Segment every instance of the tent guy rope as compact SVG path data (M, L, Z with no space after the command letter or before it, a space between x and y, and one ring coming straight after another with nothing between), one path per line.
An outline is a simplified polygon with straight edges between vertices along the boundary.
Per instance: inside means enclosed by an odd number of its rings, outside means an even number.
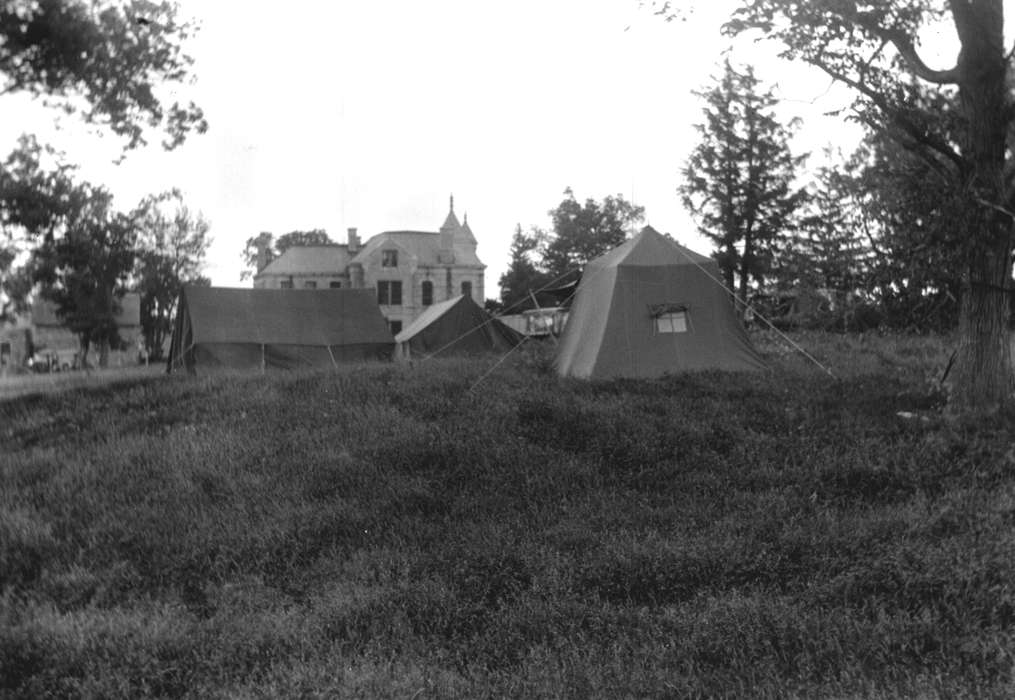
M719 285L732 296L732 298L746 309L750 309L756 316L765 322L768 326L793 347L830 376L835 378L834 373L776 327L750 303L739 298L736 293L721 280L709 273L702 265L686 254L676 242L668 238L677 250L708 277Z

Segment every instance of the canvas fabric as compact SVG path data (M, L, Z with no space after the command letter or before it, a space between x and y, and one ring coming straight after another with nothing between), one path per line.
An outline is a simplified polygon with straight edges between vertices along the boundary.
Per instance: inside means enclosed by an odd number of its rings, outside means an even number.
M224 369L288 369L331 366L339 362L390 358L394 343L386 322L378 307L372 289L325 289L319 290L241 289L186 287L180 296L168 363L169 371L184 368L190 371Z
M725 290L718 281L721 277L716 262L678 245L647 226L641 233L587 265L559 343L555 364L559 375L587 378L657 377L667 373L703 369L758 370L765 365L752 346ZM684 308L688 331L681 333L658 333L654 316L663 308Z
M440 356L451 355L467 355L491 352L506 352L522 341L522 335L490 315L469 296L459 296L429 307L406 328L396 335L396 356L403 359L429 356L436 353Z

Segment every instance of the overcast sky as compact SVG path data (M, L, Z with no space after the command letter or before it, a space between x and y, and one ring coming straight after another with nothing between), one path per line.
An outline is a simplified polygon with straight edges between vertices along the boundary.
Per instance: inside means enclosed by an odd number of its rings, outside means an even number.
M211 128L171 153L154 148L130 154L122 165L112 165L121 144L111 137L90 137L70 118L59 133L52 133L53 113L8 96L0 136L13 145L17 132L34 131L65 149L69 160L83 164L83 177L110 185L125 210L146 194L176 186L211 222L214 241L206 270L215 285L240 287L241 251L248 236L324 227L337 242L345 242L346 228L356 226L363 238L388 229L438 230L453 192L458 216L466 212L487 269L487 297L495 297L515 224L548 226L548 213L569 185L580 200L619 193L646 208L648 223L705 254L709 251L676 197L681 165L696 141L692 125L701 119L701 102L691 92L708 85L729 43L718 32L734 3L726 0L701 1L688 21L666 23L633 0L519 0L509 3L447 0L333 1L184 0L183 13L201 20L202 30L190 46L197 83L179 92L204 108ZM779 83L785 115L801 115L806 122L797 148L816 151L833 139L851 147L856 130L821 112L846 106L848 98L811 70L775 61L773 48L742 41L733 54L734 61L755 63L762 80Z

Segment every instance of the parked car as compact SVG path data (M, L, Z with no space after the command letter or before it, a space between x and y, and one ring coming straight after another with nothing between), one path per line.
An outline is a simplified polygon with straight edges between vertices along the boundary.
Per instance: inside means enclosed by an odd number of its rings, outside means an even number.
M74 350L42 349L28 359L27 364L34 372L41 373L67 371L80 368L79 356L78 352Z

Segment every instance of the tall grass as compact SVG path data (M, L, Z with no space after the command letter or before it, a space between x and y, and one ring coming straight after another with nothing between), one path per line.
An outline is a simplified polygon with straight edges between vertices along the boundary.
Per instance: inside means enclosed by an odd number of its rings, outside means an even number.
M15 697L1005 697L1013 695L1015 468L1010 415L975 425L943 422L935 379L948 359L947 343L936 339L813 337L803 339L836 379L781 351L777 338L758 338L774 370L755 374L700 373L649 381L565 382L551 374L545 348L525 348L477 385L496 358L343 368L334 372L166 378L15 399L2 404L0 520L0 695Z

